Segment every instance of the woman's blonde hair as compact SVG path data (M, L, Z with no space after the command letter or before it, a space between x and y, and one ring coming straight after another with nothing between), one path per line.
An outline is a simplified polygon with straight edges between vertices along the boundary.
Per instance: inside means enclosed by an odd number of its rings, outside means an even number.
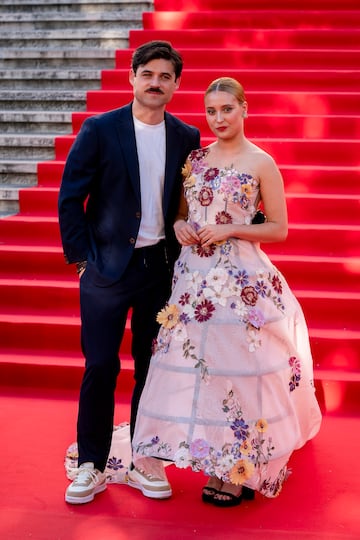
M222 77L212 81L208 87L205 92L205 97L210 93L218 91L227 92L233 95L237 99L240 104L246 101L244 90L241 84L237 80L230 77Z

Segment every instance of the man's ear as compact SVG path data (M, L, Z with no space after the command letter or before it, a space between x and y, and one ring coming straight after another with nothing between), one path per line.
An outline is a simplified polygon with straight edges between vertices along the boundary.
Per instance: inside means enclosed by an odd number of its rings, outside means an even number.
M135 75L135 74L133 70L132 68L129 72L129 81L132 86L133 86Z

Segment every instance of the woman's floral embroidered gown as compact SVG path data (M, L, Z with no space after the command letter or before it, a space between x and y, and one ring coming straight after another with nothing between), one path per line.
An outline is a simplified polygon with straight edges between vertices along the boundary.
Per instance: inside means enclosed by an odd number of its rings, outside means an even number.
M156 342L146 385L140 403L133 445L134 459L150 455L172 461L180 468L188 467L236 484L244 484L270 497L277 496L287 475L287 463L292 452L303 445L319 431L321 416L313 387L313 369L307 329L301 308L283 277L256 243L237 239L230 239L204 249L199 245L183 247L175 268L171 299L158 316L161 328ZM209 168L206 164L207 148L192 152L184 169L184 188L189 210L188 219L196 229L207 223L231 223L250 224L255 213L259 194L259 185L256 178L236 170Z

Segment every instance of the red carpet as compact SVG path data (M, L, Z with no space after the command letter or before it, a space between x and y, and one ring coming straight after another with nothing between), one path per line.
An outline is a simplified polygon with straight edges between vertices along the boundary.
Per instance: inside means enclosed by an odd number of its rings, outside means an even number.
M2 453L5 475L1 483L0 537L8 539L142 539L197 538L310 539L358 539L360 534L357 455L359 451L360 325L360 249L359 245L360 151L360 6L357 0L302 0L301 5L283 0L155 0L155 11L143 14L144 29L130 32L130 49L116 51L116 69L102 72L102 89L88 92L87 111L73 114L73 134L56 138L56 159L38 164L38 187L21 190L19 215L0 220L0 362ZM250 110L246 128L247 136L274 155L283 173L287 196L290 232L286 243L263 245L275 264L283 271L303 307L309 325L318 394L326 415L320 435L292 458L293 473L278 500L260 499L229 511L210 508L198 501L202 477L170 468L170 477L174 479L175 498L163 503L149 501L124 486L112 486L91 505L81 508L68 508L62 500L66 482L63 466L64 451L74 437L77 392L83 363L79 351L78 288L73 269L64 264L60 243L56 210L57 194L67 151L86 116L122 105L131 99L128 72L133 48L150 39L167 39L182 51L185 63L181 86L168 110L201 129L204 143L212 139L203 114L203 92L211 80L221 75L236 76L245 87ZM122 345L123 369L119 382L119 399L123 402L132 384L129 334ZM118 409L119 422L128 418L128 398Z
M24 540L30 538L39 540L169 540L211 539L294 540L357 540L360 536L358 509L360 504L358 455L360 451L359 420L349 416L326 416L320 434L302 449L294 454L290 462L293 472L277 499L269 499L259 496L252 502L243 502L240 507L229 509L210 507L200 502L200 492L203 481L202 475L169 467L168 474L174 488L172 500L156 501L143 498L140 492L123 485L112 485L91 504L77 507L67 505L62 501L66 484L63 463L64 450L73 439L77 392L52 387L53 380L49 379L49 389L35 385L31 388L0 387L0 424L2 428L1 458L4 465L0 490L1 509L0 524L0 537L7 540ZM128 404L118 401L117 422L128 418Z

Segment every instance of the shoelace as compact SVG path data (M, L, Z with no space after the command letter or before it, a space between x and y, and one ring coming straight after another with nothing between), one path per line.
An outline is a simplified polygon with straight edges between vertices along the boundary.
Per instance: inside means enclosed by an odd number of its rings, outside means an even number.
M84 468L80 468L78 473L74 481L74 485L79 485L86 484L90 476L91 480L95 483L98 483L99 479L97 474L95 470L88 469Z

